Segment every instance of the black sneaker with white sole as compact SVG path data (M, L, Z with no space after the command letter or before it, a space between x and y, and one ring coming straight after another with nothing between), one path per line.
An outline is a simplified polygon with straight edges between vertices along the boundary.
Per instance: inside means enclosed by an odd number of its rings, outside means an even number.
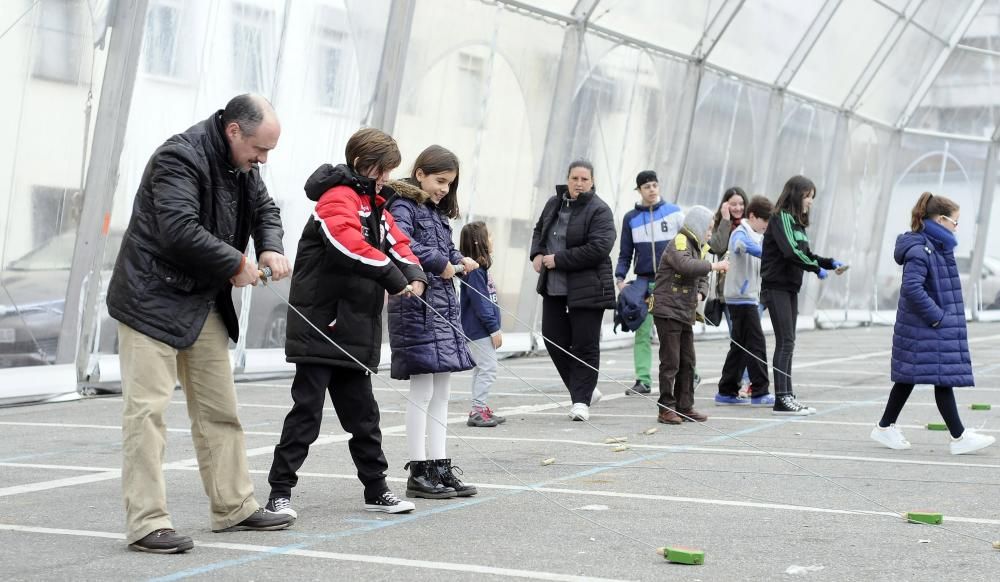
M771 413L775 415L800 416L807 416L813 413L809 408L802 405L789 393L784 395L776 396L774 405Z
M278 514L290 515L293 518L297 518L297 512L291 507L290 498L284 497L275 497L269 499L265 507L266 510Z
M366 499L364 507L366 511L383 512L392 514L409 512L415 509L415 505L411 502L400 499L387 489L374 499L370 500Z
M193 541L190 537L179 534L174 529L165 528L156 530L145 536L141 539L129 545L130 550L152 553L165 554L182 553L192 549L194 545Z

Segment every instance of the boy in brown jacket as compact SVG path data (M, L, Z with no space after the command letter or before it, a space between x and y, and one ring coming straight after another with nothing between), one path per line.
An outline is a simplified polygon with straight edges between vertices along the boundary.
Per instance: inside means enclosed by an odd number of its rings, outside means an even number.
M704 422L708 417L694 409L694 375L696 360L693 339L693 331L698 303L704 299L708 291L707 275L712 270L725 272L728 268L728 261L710 262L704 259L708 251L707 241L712 233L712 211L702 206L694 206L687 212L682 230L668 245L663 253L656 273L654 294L654 322L659 338L659 379L658 422L666 424L679 424L683 421Z

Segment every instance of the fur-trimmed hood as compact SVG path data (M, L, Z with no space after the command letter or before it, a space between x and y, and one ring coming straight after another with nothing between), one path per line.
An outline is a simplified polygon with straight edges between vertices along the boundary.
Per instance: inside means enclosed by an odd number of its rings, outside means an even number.
M400 180L395 180L389 181L386 185L400 196L414 201L419 204L423 204L430 200L430 195L425 192L411 178Z

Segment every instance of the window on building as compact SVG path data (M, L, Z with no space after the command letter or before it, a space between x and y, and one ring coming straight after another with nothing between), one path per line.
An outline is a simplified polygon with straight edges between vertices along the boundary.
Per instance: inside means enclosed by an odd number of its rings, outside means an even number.
M32 74L36 78L60 82L78 84L81 80L84 51L83 24L83 8L80 0L42 0L39 5Z
M324 26L319 30L318 43L317 98L320 106L335 109L343 109L345 98L345 86L347 82L345 64L346 34L338 30Z
M272 36L274 12L245 4L236 4L233 8L233 67L235 84L240 91L266 94L270 92L270 77L273 40Z
M180 6L174 2L162 0L157 0L149 6L146 23L142 61L143 71L147 74L170 77L178 76L178 50L177 43L181 12Z
M459 122L466 126L477 126L482 113L482 103L484 95L485 59L468 53L458 53L458 60L459 81L457 88L457 94L460 101Z

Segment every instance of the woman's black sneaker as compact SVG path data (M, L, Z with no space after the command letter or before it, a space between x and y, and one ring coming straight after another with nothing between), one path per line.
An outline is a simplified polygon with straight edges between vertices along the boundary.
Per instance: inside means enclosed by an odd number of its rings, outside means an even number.
M775 415L798 416L807 416L813 413L809 408L802 405L789 393L784 395L776 396L774 405L771 413Z
M644 394L649 394L651 391L651 386L646 384L637 379L633 386L625 391L625 395Z
M193 548L193 541L190 537L178 534L174 529L165 528L156 530L147 535L141 539L129 545L130 550L152 553L164 554L181 553L185 552Z

